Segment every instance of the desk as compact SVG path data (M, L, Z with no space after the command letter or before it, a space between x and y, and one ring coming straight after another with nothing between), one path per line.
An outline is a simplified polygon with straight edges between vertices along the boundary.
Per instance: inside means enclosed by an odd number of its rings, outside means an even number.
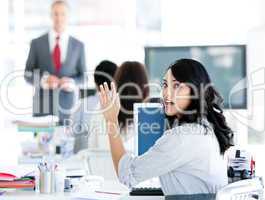
M53 159L55 159L57 163L61 163L68 171L79 170L83 170L85 173L86 171L94 175L101 176L105 178L106 179L110 180L116 179L116 175L111 156L110 151L106 150L96 149L88 149L90 150L85 150L81 151L77 154L73 155L68 158L63 158L59 156L57 156ZM20 156L18 160L18 164L20 165L27 166L37 166L38 163L44 159L40 158L32 158L25 156Z
M79 194L75 192L69 193L71 192L60 194L53 194L49 195L45 194L37 194L33 191L23 191L17 190L19 191L9 191L2 196L0 196L0 199L9 200L19 199L20 200L48 200L46 199L53 200L72 200L72 198L77 196ZM164 200L165 198L161 196L152 196L148 197L144 196L145 197L137 196L129 196L128 193L129 192L127 188L118 182L114 181L105 181L103 185L99 190L106 191L112 191L110 190L117 191L123 191L121 192L125 194L119 199L121 200ZM85 194L83 193L89 189L86 188L82 188L80 193Z

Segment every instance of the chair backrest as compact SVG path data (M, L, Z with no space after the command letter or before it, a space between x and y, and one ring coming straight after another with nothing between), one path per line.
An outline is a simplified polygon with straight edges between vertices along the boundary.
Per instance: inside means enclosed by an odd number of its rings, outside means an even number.
M135 140L135 147L136 152L135 153L136 155L140 155L144 153L152 146L153 146L157 139L161 137L165 130L165 117L163 109L161 104L159 103L135 103L134 106L134 123L136 139Z
M216 199L217 200L226 200L245 199L263 199L263 190L264 188L262 178L256 177L257 178L243 180L239 181L229 184L217 192Z
M215 194L192 194L190 195L170 195L165 197L165 200L215 200L216 198Z

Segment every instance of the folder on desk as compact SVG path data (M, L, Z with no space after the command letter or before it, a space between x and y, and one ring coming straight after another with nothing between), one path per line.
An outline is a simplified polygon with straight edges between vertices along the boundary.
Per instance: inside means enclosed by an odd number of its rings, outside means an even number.
M22 189L28 189L32 188L32 190L35 186L35 181L33 180L21 180L5 181L1 181L0 179L0 188L7 188Z
M57 116L49 115L47 116L34 117L32 116L24 116L18 117L14 120L13 121L14 124L16 124L19 132L54 132L54 128L58 125L59 119Z
M36 117L25 115L27 116L21 116L16 118L13 122L14 123L19 126L28 127L38 127L42 128L43 127L47 127L56 126L58 124L59 120L60 119L56 116L51 115Z
M15 175L8 173L0 173L0 181L12 181L17 178Z
M38 132L36 133L41 132L45 132L49 133L54 132L55 128L56 127L32 127L18 126L17 128L18 132Z
M24 177L19 178L16 176L12 174L8 173L0 173L0 188L14 188L18 189L27 188L34 188L35 186L35 182L32 178L28 178Z

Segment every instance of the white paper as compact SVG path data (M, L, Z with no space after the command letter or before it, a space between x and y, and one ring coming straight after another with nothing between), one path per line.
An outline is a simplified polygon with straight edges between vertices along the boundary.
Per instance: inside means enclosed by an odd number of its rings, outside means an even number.
M23 167L19 166L8 166L0 165L0 172L3 173L8 173L14 175L18 178L19 178L26 175L34 175L35 167L31 167L27 166Z
M35 117L27 115L25 116L19 116L14 119L13 122L14 123L21 126L47 126L56 125L57 122L58 124L59 118L57 116L51 115L43 116L39 117Z
M120 198L124 195L108 194L96 193L92 193L90 194L85 194L79 195L73 198L72 200L115 200L122 199Z

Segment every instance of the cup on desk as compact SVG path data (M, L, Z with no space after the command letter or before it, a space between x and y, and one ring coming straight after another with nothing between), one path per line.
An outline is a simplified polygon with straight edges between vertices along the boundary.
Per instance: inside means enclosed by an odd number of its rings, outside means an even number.
M63 167L62 166L60 167L56 164L50 164L44 163L46 164L40 163L39 166L39 173L38 180L36 183L40 187L35 187L38 188L38 192L46 194L57 193L63 193L64 191L65 184L64 183L65 175L65 171Z
M54 188L56 193L63 193L65 188L65 171L62 169L57 170L59 169L55 170L54 174L54 178L55 188Z
M39 189L40 193L49 194L53 192L53 187L52 189L53 183L53 173L50 171L40 171L39 180Z

